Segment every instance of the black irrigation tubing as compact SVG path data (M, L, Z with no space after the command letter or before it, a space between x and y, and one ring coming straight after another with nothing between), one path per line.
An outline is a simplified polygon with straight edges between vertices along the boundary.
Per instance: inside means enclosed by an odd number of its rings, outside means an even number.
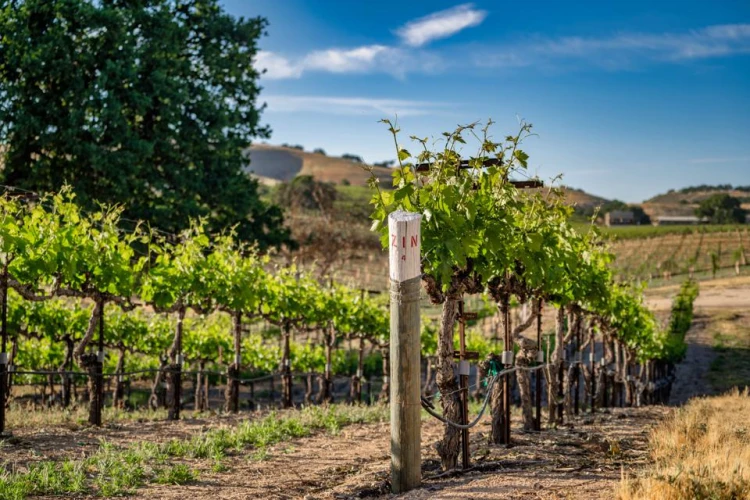
M214 375L224 377L232 381L237 381L244 385L247 384L258 383L284 376L283 372L252 378L243 378L227 377L226 372L222 371L192 371L180 370L179 373L186 375ZM7 373L13 375L66 376L70 375L75 376L98 376L87 372L63 371L50 370L22 371L14 370ZM104 378L111 378L160 373L176 373L179 371L166 368L164 369L148 369L117 373L106 373L100 374ZM321 372L309 372L307 373L298 373L292 374L292 377L299 378L304 378L311 375L321 375ZM333 378L343 378L348 379L350 375L334 375Z
M58 371L51 371L53 370L45 371L20 371L14 370L12 371L8 371L8 375L57 375L61 376L68 375L88 376L92 374L86 372L80 372Z
M482 406L476 418L471 422L467 424L460 424L452 421L435 412L433 404L425 398L422 398L422 407L432 416L442 422L452 427L460 429L469 429L477 425L486 410L489 400L492 386L503 376L521 370L530 371L535 371L550 365L548 364L542 364L534 367L530 367L516 366L512 368L504 370L492 376L490 381L487 386L487 392ZM468 388L446 394L448 395L468 389Z

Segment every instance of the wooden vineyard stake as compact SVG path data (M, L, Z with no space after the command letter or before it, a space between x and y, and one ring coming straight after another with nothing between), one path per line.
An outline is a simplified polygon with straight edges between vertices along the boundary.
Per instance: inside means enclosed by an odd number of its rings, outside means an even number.
M591 374L590 391L590 409L591 413L595 413L596 396L596 359L595 354L596 338L593 326L590 329L590 350L589 361Z
M541 407L542 385L541 370L537 370L535 377L535 404L536 408L535 425L535 430L541 431ZM541 337L542 323L542 301L540 300L538 305L537 326L537 364L544 364L544 356Z
M458 358L459 364L459 383L461 402L461 424L466 426L469 422L468 417L469 391L469 380L470 370L469 359L478 359L478 353L466 351L465 325L467 320L477 319L477 313L468 313L464 311L464 300L458 301L459 315L459 342L460 350L454 353L454 357ZM468 429L462 429L462 467L467 470L470 466L470 458L469 433Z
M510 322L509 297L505 296L503 304L504 340L503 345L502 362L506 370L512 368L514 363L514 353L512 349L512 345ZM510 424L511 416L511 373L506 373L503 377L503 412L504 416L502 438L502 443L510 447L511 426Z
M389 215L389 231L390 237L389 258L390 280L390 358L392 375L390 391L391 413L391 480L393 493L401 493L418 487L421 482L421 419L420 380L421 371L420 354L420 303L421 277L420 232L421 214L398 211Z
M282 365L281 369L282 375L282 408L290 408L293 406L292 395L292 378L290 356L290 325L286 322L283 327L283 346Z
M5 405L7 388L6 387L7 382L8 364L7 343L8 343L7 320L8 280L8 271L6 265L2 277L2 298L2 302L0 314L0 333L1 337L0 344L0 437L2 437L5 431Z

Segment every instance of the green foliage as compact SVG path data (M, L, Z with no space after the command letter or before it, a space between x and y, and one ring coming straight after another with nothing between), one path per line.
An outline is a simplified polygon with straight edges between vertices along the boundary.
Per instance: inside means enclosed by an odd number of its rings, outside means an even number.
M185 4L168 0L149 0L142 2L114 2L22 0L0 6L0 32L5 34L0 55L0 92L4 102L0 109L0 143L4 144L2 182L34 191L56 191L69 184L87 211L96 210L99 202L126 205L125 215L174 233L189 226L189 219L204 216L213 230L235 227L240 239L257 241L262 249L289 241L289 232L282 227L281 210L262 203L257 194L257 183L242 171L246 162L242 153L253 137L267 137L271 131L260 123L258 73L253 63L257 53L257 43L268 23L262 18L239 19L226 14L217 0L202 0Z
M664 356L668 361L677 362L683 360L687 350L687 344L685 341L685 336L691 326L693 318L693 308L694 302L699 294L699 285L697 281L691 280L686 280L681 286L678 294L673 301L667 334L665 354Z
M442 149L435 152L429 151L426 139L416 139L422 150L414 155L398 144L398 128L386 120L396 142L399 165L393 172L393 191L380 190L377 177L373 174L369 183L375 191L373 198L373 229L380 233L383 247L390 245L387 220L389 214L397 210L422 213L421 239L424 273L431 276L444 290L451 286L452 278L459 274L472 274L486 280L501 274L512 265L511 254L514 248L515 209L518 203L517 191L508 180L513 171L526 169L527 156L519 148L521 141L530 133L531 125L523 124L519 133L510 137L502 144L488 140L489 122L478 137L479 154L469 160L471 168L467 170L459 169L460 156L457 148L466 141L464 136L475 135L476 124L458 128L452 133L446 133ZM429 163L430 171L416 176L415 163ZM494 157L502 161L501 165L482 168L484 161Z
M740 200L725 193L720 194L715 194L701 201L696 211L697 217L706 217L712 224L721 224L744 223L747 211L742 209Z
M333 184L315 180L312 175L298 175L293 179L278 186L274 194L274 202L283 207L294 209L316 210L327 212L332 208L337 196L337 190Z
M185 464L176 464L168 468L163 469L156 475L155 482L159 484L179 485L186 484L196 481L198 477L198 473Z

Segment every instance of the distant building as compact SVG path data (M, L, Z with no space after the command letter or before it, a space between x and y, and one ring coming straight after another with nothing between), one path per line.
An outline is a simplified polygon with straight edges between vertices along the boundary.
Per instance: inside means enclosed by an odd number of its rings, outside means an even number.
M683 216L664 215L651 218L654 226L665 225L696 225L709 222L709 219L705 217L701 218L694 216Z
M605 214L605 226L624 225L631 225L635 224L635 219L633 211L621 211L615 210Z

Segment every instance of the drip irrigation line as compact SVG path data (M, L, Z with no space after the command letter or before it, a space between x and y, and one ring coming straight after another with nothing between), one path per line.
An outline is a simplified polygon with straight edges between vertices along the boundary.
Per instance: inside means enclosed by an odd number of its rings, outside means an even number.
M548 364L542 364L532 367L516 366L512 368L504 370L492 376L491 380L487 386L487 393L485 396L483 404L476 418L471 422L467 424L460 424L452 421L446 418L434 411L434 406L427 398L421 398L422 407L432 416L444 423L452 427L463 430L472 428L479 422L487 407L491 393L491 388L501 377L520 370L532 372L550 365ZM469 389L467 388L446 394L446 396Z
M488 390L485 396L484 402L476 418L471 422L465 425L456 423L440 415L433 410L434 406L429 401L422 397L422 407L432 416L442 422L452 427L464 430L465 429L469 429L473 427L479 422L487 407L491 392L489 389L500 379L501 375L499 374L494 376L488 386Z
M240 378L227 376L226 372L220 371L214 371L176 370L168 368L162 369L147 369L116 373L103 373L100 375L87 372L48 370L25 370L21 371L15 370L6 372L10 375L31 375L46 376L51 375L64 377L65 376L100 376L103 378L113 378L140 375L162 373L179 373L185 375L211 375L225 377L230 381L237 381L243 385L262 382L285 376L283 373L275 373L253 378ZM321 375L321 372L307 372L305 373L292 373L292 378L304 378L311 375ZM335 375L331 378L348 379L349 375Z

